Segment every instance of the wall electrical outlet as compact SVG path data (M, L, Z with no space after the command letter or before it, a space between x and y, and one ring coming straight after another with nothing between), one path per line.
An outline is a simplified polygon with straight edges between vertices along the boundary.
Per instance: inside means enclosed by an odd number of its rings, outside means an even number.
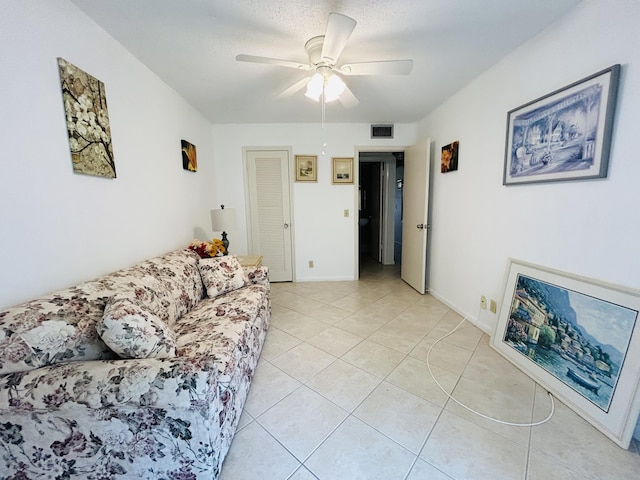
M485 296L483 294L480 299L480 306L483 310L487 308L487 301Z
M308 263L309 268L314 268L314 261L312 260L311 259Z
M496 314L497 312L497 304L496 300L492 299L491 298L489 309L491 313Z

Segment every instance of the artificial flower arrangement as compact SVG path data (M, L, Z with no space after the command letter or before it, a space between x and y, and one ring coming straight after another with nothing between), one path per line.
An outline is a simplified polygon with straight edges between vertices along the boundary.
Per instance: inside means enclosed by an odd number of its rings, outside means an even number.
M206 242L195 239L192 241L188 248L195 251L202 258L206 258L224 255L226 251L221 239L213 238L211 242Z

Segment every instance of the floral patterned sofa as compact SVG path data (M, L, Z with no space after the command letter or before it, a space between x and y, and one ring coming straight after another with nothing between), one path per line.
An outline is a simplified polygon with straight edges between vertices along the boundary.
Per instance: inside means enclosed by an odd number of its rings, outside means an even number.
M232 440L271 319L268 268L242 268L233 256L202 260L193 250L183 249L162 256L0 312L0 478L17 480L37 478L128 479L216 479Z

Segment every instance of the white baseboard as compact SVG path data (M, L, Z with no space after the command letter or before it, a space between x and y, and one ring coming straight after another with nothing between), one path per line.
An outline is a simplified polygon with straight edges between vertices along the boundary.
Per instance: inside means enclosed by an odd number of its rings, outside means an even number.
M444 304L449 308L457 313L463 317L475 326L490 336L492 335L494 330L494 326L489 322L482 320L476 315L472 315L464 311L455 305L455 304L432 289L427 292Z

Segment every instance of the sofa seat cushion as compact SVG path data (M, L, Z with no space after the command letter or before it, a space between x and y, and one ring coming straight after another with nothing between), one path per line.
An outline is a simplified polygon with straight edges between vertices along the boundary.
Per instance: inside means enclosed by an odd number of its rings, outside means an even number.
M222 256L224 257L204 258L199 261L199 268L203 283L204 283L208 297L213 298L242 287L245 283L244 274L244 270L235 256Z
M0 376L0 478L8 480L49 479L106 479L132 480L137 479L210 480L217 479L225 450L220 439L219 416L222 407L217 386L218 369L212 358L143 359L73 362L49 366L30 371Z
M102 321L97 324L98 333L106 344L117 354L122 358L169 358L175 356L176 342L174 333L160 318L148 309L142 301L135 299L114 297L106 305Z
M267 302L267 289L261 285L251 285L212 299L204 300L195 308L176 323L175 328L177 340L177 356L193 357L207 355L214 355L223 381L236 369L238 358L245 354L249 348L248 341L254 321L260 310Z
M216 298L203 300L200 305L176 323L176 332L178 339L178 355L197 358L201 355L212 355L218 368L218 393L222 407L219 418L221 453L224 457L230 445L237 427L267 332L270 319L270 302L267 285L250 285Z

